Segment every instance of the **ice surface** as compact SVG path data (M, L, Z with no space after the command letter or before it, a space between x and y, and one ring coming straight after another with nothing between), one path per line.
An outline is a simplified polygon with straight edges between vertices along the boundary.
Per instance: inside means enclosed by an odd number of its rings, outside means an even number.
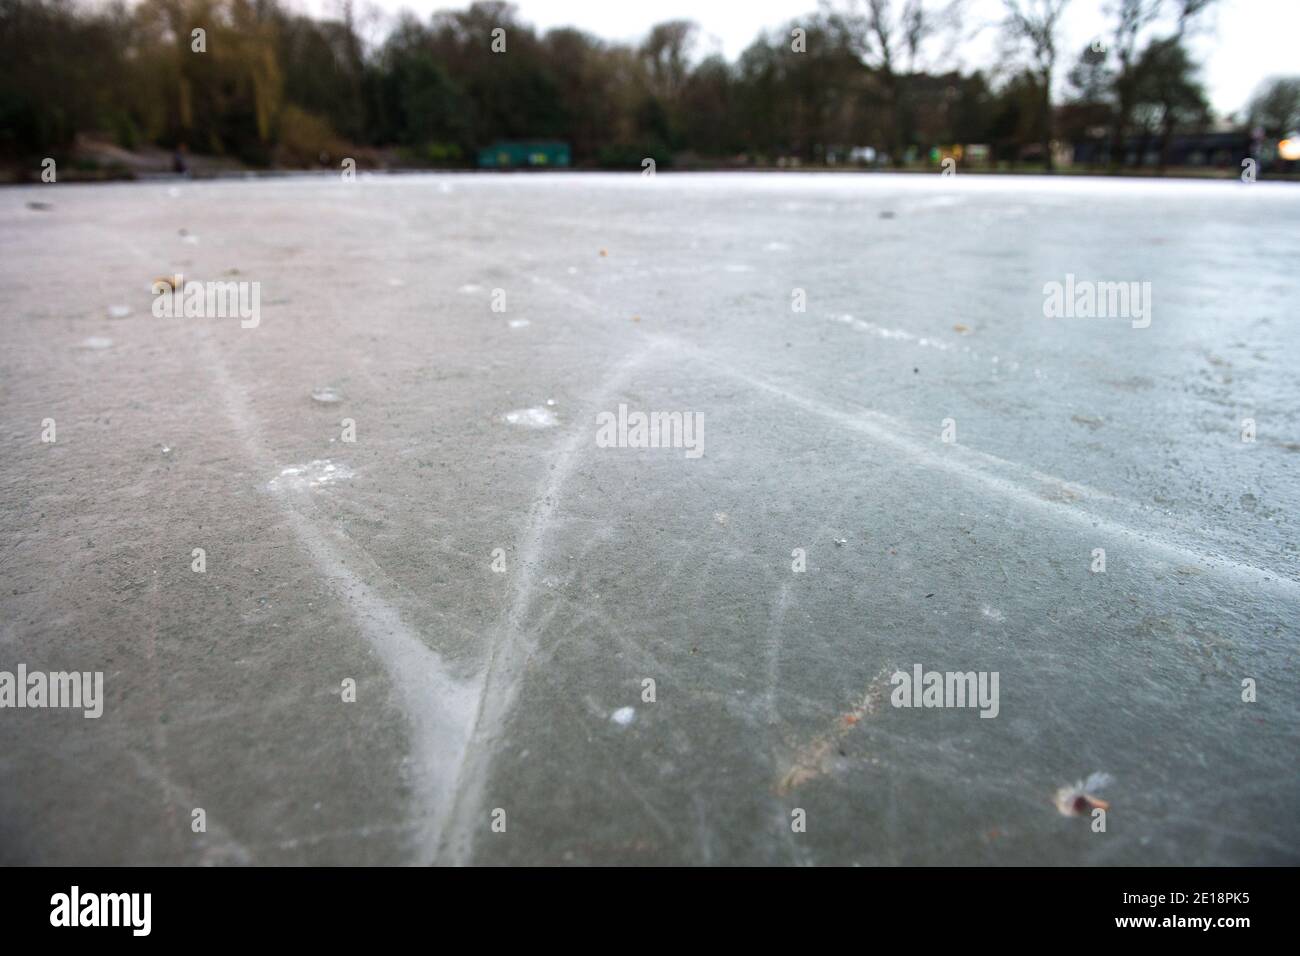
M1266 184L1016 177L664 175L372 176L346 186L319 178L60 187L57 208L44 217L16 216L34 189L0 192L0 375L6 450L0 547L5 570L0 668L105 670L106 708L98 721L38 709L0 712L0 863L893 863L1222 864L1300 861L1297 676L1300 347L1294 315L1300 190ZM148 285L155 275L221 276L231 269L263 286L261 325L152 318ZM1044 318L1043 284L1065 277L1152 282L1153 324ZM936 671L1000 673L1000 713L891 707L889 675L917 664ZM596 445L596 415L620 406L705 417L706 452ZM1099 769L1111 775L1107 833L1056 812L1054 794ZM342 445L337 421L306 398L324 382L344 388L358 441ZM511 313L493 316L486 292L505 289ZM132 320L107 324L106 302L128 305ZM177 222L205 238L192 247L176 242ZM189 811L202 806L209 833L191 833ZM495 807L508 810L508 833L490 833ZM58 442L39 441L44 418L58 421ZM793 808L807 811L807 833L790 832ZM110 327L117 347L85 350Z

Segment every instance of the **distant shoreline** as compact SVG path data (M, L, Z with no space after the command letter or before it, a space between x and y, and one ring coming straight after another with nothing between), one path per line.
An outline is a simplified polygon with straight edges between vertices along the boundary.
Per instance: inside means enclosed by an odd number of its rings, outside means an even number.
M169 183L300 177L336 177L341 174L335 169L283 168L271 169L247 167L198 170L186 174L126 169L60 170L58 183L83 184L137 182ZM1040 166L1008 169L974 168L957 170L959 176L1179 180L1240 180L1240 173L1232 169L1189 167L1170 168L1164 171L1124 169L1114 170L1090 167L1058 168L1048 174ZM733 174L738 173L857 175L942 175L937 167L922 166L900 167L860 167L809 165L786 167L771 165L738 166L718 164L659 169L656 174L669 176L685 173ZM402 167L357 170L359 177L441 174L494 176L548 174L576 175L605 174L642 175L639 169L625 170L595 167L485 169L466 167ZM40 182L39 166L33 171L9 165L0 172L0 186L51 185ZM1300 173L1259 173L1259 182L1300 182Z

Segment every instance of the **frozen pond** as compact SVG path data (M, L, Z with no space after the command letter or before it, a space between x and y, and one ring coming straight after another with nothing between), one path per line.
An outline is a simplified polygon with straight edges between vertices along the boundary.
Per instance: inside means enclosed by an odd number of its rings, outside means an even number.
M1300 189L1262 183L870 175L574 175L551 174L28 187L0 190L0 412L7 441L0 488L1 670L104 672L103 716L56 708L0 708L0 863L1246 864L1300 862L1300 679L1295 666L1300 614L1300 341L1296 321ZM897 707L892 675L916 669L998 677L990 706ZM159 318L150 289L203 284L196 308L224 313ZM1100 773L1106 832L1057 792Z

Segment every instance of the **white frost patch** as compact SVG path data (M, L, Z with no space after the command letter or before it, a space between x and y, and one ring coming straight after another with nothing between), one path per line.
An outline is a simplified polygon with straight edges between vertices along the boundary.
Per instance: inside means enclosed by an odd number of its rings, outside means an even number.
M611 715L610 719L621 726L627 726L632 722L635 716L635 709L630 706L625 706L614 711Z
M1082 787L1087 790L1093 791L1103 789L1115 781L1111 774L1103 772L1094 772L1082 783Z
M107 312L109 318L118 319L128 317L131 313L131 309L125 305L113 305L108 307Z
M511 424L531 428L543 428L552 427L558 424L558 419L555 414L545 407L533 407L510 411L504 415L505 421Z
M512 319L508 321L508 326L513 329L524 328L530 326L530 321L526 319Z
M832 320L885 339L910 342L914 343L920 346L934 348L945 351L951 348L950 344L938 340L926 337L920 337L906 331L886 328L864 320L859 319L847 314L831 315Z
M924 198L909 204L913 208L921 209L936 208L946 208L958 205L962 200L956 196L946 195L940 195Z
M790 251L791 247L788 243L773 241L767 243L764 247L764 251L775 252Z
M336 465L329 460L314 460L307 464L287 467L281 470L280 474L268 483L268 489L272 491L286 490L298 492L316 488L353 477L353 473L346 466Z
M480 292L484 289L482 286L475 284L465 284L460 287L459 292L467 294L472 294Z
M1001 622L1005 619L1002 612L985 604L981 609L982 616L996 622Z
M112 346L113 342L110 338L95 336L85 338L81 344L83 348L97 350L107 349Z
M748 273L754 271L753 267L745 264L729 264L723 267L725 271L731 273Z

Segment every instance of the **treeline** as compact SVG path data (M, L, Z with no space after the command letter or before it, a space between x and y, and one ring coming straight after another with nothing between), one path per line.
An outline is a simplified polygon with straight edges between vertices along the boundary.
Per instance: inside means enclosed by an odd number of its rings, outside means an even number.
M941 71L942 49L963 29L954 4L932 8L923 0L831 4L757 38L736 62L695 55L699 42L695 25L677 20L657 25L637 46L607 42L576 29L534 30L507 3L483 2L422 21L404 15L376 42L366 38L377 21L345 3L336 19L317 20L295 14L275 0L162 0L82 6L70 0L0 0L0 152L15 158L67 150L79 134L95 134L130 150L147 145L229 157L251 165L304 166L385 149L415 164L472 165L476 150L502 139L568 141L576 164L638 169L642 156L670 162L843 162L852 146L873 146L878 161L902 163L927 157L932 146L987 143L993 161L1051 161L1051 141L1103 136L1118 143L1139 132L1163 138L1207 122L1209 107L1185 38L1209 0L1117 0L1113 34L1057 61L1055 29L1063 0L1029 3L1030 14L1008 0L1002 62L994 71ZM1293 122L1300 85L1260 92L1258 121L1275 127ZM1052 102L1059 70L1070 92L1063 103Z

